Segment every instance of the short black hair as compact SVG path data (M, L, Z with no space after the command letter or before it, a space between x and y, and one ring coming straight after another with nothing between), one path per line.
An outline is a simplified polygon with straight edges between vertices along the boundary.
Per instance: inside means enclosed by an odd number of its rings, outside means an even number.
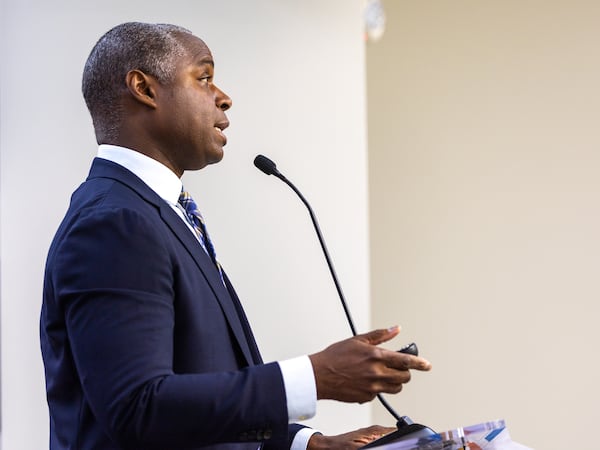
M155 77L162 83L168 83L174 77L177 58L185 55L186 50L175 34L193 34L188 30L179 26L168 24L155 24L136 22L127 22L114 27L101 37L92 50L85 64L82 80L82 91L87 106L91 114L97 139L112 140L116 138L122 118L122 111L118 100L125 86L125 77L129 71L137 69Z

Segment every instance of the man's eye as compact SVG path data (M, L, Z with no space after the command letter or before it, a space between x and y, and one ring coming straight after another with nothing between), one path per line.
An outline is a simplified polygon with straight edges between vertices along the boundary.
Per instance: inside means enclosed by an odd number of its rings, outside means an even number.
M197 79L200 81L206 82L210 82L212 78L209 76L204 76Z

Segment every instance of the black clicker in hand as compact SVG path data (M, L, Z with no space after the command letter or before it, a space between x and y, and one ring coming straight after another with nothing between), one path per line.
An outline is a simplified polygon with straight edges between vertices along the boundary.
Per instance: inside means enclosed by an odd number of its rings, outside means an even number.
M398 352L401 353L409 354L414 356L418 356L418 349L417 345L413 342L413 343L407 345L401 348Z

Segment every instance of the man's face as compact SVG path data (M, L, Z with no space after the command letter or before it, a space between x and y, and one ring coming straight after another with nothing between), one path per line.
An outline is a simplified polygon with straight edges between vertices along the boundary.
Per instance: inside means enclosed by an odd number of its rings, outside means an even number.
M189 53L177 60L176 75L172 82L158 87L157 107L158 119L156 123L156 129L151 131L160 145L161 151L174 172L181 176L185 170L198 170L209 164L218 163L223 157L223 148L228 140L222 131L229 125L225 112L231 105L231 99L213 84L214 64L210 50L201 40L193 36L181 35L180 40Z

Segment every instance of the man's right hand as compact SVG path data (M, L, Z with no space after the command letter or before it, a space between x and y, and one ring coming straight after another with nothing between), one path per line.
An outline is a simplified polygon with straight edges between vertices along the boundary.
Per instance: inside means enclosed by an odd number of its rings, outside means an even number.
M399 332L399 326L393 328L376 330L335 343L320 352L309 355L315 376L318 399L329 399L347 402L354 402L363 403L371 400L379 393L397 393L401 391L403 385L411 379L410 369L425 371L431 370L431 364L423 358L384 349L377 346L395 337Z

